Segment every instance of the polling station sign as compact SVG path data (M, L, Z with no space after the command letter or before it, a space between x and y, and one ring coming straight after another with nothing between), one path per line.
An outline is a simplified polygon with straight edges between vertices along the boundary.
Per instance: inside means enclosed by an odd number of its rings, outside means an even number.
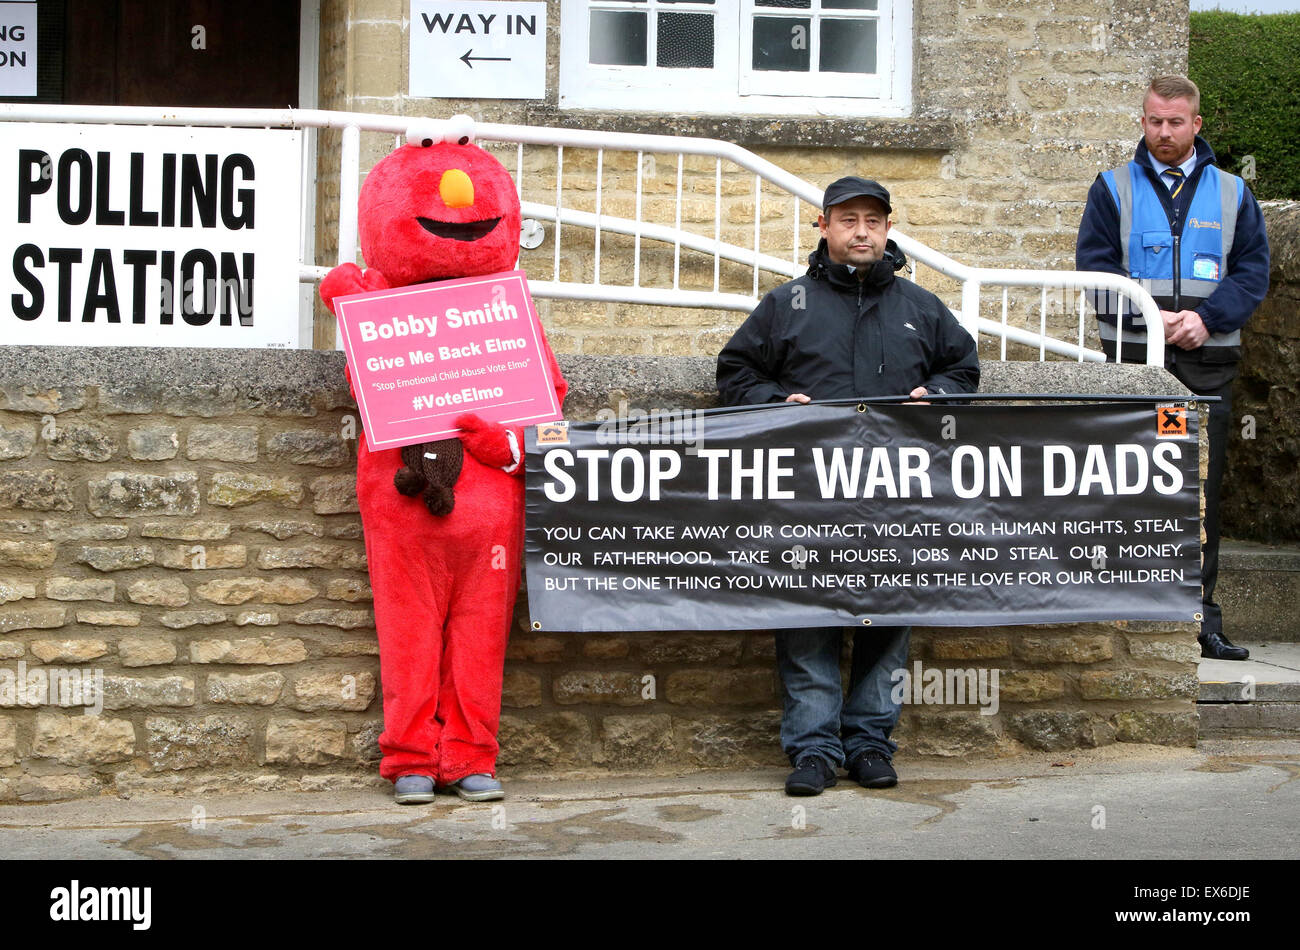
M872 624L985 625L1130 619L1192 621L1201 609L1198 450L1195 413L1187 413L1181 438L1162 433L1170 406L1123 404L1049 406L849 405L768 406L720 413L650 413L634 420L611 412L595 423L555 423L530 431L527 441L527 595L534 629L562 631L762 629Z
M391 448L454 436L459 431L454 424L455 416L471 412L492 423L530 425L561 419L541 329L522 270L338 297L333 301L368 444L373 448Z
M44 345L229 347L295 347L298 339L298 276L301 137L296 130L141 127L4 122L0 158L0 218L4 242L0 262L0 340L6 343Z
M37 49L37 4L33 2L0 2L0 97L22 97L38 95Z

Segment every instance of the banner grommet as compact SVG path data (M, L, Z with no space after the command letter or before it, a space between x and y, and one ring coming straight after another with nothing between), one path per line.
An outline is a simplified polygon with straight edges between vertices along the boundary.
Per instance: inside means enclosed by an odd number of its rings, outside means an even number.
M542 630L542 624L538 621L533 621L530 627L534 630Z
M858 413L862 413L866 412L867 408L866 403L858 403L856 408Z
M1193 615L1193 620L1197 622L1201 622L1205 619L1203 613L1199 612L1195 612Z
M868 626L872 624L871 618L862 618L862 624Z

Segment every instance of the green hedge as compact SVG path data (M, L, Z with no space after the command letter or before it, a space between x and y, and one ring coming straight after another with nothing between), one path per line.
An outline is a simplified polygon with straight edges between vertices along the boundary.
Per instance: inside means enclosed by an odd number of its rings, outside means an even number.
M1211 144L1222 168L1242 175L1245 156L1254 156L1255 178L1247 182L1259 199L1300 199L1300 101L1297 96L1300 85L1300 14L1245 15L1216 11L1190 13L1189 76L1200 87L1202 98L1203 134Z

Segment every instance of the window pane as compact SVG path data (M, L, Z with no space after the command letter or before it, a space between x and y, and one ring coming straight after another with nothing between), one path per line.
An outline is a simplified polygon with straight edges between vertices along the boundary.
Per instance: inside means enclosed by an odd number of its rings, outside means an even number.
M877 0L822 0L822 7L825 9L854 9L877 10Z
M596 64L645 66L647 61L647 18L644 12L625 12L591 11L589 63Z
M714 55L714 26L712 14L662 13L658 13L657 53L657 65L661 67L686 68L713 68Z
M820 24L820 71L859 73L876 73L876 20L865 20L823 19Z
M753 40L753 69L758 70L769 70L806 72L810 71L809 34L810 18L766 17L754 17Z
M755 6L760 7L774 7L797 8L810 8L810 0L755 0Z

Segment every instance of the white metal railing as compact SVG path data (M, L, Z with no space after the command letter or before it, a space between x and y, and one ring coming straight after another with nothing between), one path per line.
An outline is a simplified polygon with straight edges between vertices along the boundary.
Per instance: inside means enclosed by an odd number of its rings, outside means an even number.
M790 278L804 269L801 248L802 202L819 209L823 190L736 144L711 139L482 123L460 116L445 120L317 110L163 108L0 104L0 120L188 126L337 129L341 131L338 264L357 257L357 201L360 179L360 147L362 131L403 136L418 122L424 135L465 130L467 122L478 142L515 145L515 177L525 217L552 223L552 279L530 276L529 287L536 297L749 311L760 296L761 273ZM1161 327L1158 309L1148 292L1130 278L1097 272L981 268L963 264L893 228L889 234L911 259L960 284L960 304L952 309L965 328L976 338L981 334L1000 339L1000 357L1006 360L1008 342L1038 349L1040 360L1050 353L1083 361L1103 361L1104 354L1085 345L1086 299L1089 293L1108 292L1131 312L1142 313L1148 327ZM748 248L722 239L724 162L754 176L752 242ZM713 158L713 234L695 233L682 225L684 157ZM675 155L674 224L657 223L643 219L646 156ZM603 212L606 152L636 153L633 218ZM595 211L566 207L563 184L565 147L596 152ZM788 195L793 210L789 259L763 251L764 185ZM525 194L524 147L553 148L554 191L544 202ZM631 284L601 282L602 237L605 233L632 237ZM594 276L587 282L561 280L562 245L566 230L589 234ZM673 247L672 285L648 286L642 283L642 242ZM1010 323L1009 287L1036 288L1041 292L1038 327ZM1074 340L1055 338L1048 332L1049 290L1055 316L1075 307L1071 302L1055 308L1057 290L1077 294L1077 333ZM681 286L682 251L712 257L713 279L709 290ZM721 274L723 260L753 269L748 295L724 289ZM315 262L315 249L305 248L298 275L304 282L316 281L330 269ZM983 289L1003 287L1001 314L995 320L980 312ZM1148 364L1163 364L1163 336L1152 333L1145 344ZM734 180L735 171L728 169L727 182ZM804 223L816 221L813 210Z

